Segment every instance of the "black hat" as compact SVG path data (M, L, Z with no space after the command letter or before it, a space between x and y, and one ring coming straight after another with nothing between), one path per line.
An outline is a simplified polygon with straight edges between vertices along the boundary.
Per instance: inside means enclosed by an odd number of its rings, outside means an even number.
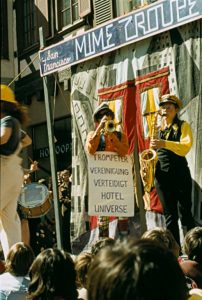
M107 103L108 102L102 102L95 110L93 114L94 119L95 121L97 120L100 113L100 112L104 111L109 112L113 114L113 112L109 107Z
M179 108L183 107L182 102L177 96L169 94L166 94L164 95L160 98L160 101L159 106L161 106L165 104L166 103L171 103L178 107Z

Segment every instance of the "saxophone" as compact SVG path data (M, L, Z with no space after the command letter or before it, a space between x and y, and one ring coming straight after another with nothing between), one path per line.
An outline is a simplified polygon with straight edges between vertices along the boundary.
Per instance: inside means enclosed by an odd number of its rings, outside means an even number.
M151 148L147 149L140 153L139 158L140 156L140 173L142 180L145 192L150 192L151 190L154 186L154 180L156 164L158 157L157 159L157 154L155 150L150 147ZM156 139L158 136L158 126L157 128L158 114L160 112L155 112L154 119L152 123L151 134L151 139Z

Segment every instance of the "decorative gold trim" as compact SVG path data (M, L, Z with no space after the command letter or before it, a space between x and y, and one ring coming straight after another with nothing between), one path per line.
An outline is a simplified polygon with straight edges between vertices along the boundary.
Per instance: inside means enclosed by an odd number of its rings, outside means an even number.
M136 85L142 83L144 83L151 80L158 78L163 77L167 75L169 75L169 71L167 71L167 72L155 75L156 76L148 77L146 78L141 80L135 81L135 83Z
M126 84L121 86L121 87L114 89L113 88L105 91L101 92L98 93L98 96L104 95L110 93L114 93L120 91L129 87L134 87L134 84L130 83Z

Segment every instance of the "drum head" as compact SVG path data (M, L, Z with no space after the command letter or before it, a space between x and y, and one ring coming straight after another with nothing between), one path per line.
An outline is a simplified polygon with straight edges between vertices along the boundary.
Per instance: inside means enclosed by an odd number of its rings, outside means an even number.
M27 208L31 208L39 206L44 203L49 195L49 193L48 189L45 185L36 183L30 183L32 184L28 184L23 187L22 187L20 195L18 201L20 205Z

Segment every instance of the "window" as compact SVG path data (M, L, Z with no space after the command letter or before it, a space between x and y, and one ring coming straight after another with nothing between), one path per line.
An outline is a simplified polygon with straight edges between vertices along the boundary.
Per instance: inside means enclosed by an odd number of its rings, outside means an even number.
M61 29L66 26L73 24L74 24L75 21L79 20L78 4L78 0L60 0L59 3L59 15L60 29Z
M32 45L37 42L37 38L38 36L37 31L35 9L35 4L33 0L23 0L23 11L24 19L23 17L24 37L24 47L26 48Z
M114 4L113 10L114 14L114 16L121 16L130 12L137 9L142 8L160 0L129 0L125 1L121 0L114 0L113 4ZM97 0L98 1L100 0Z
M9 58L8 51L8 22L7 5L7 0L2 0L0 1L1 19L1 54L1 58L3 59L7 59Z
M16 4L17 30L17 35L18 49L19 53L23 53L25 51L29 48L30 49L38 44L39 40L39 27L43 26L44 37L48 37L50 33L50 29L51 25L49 22L49 6L50 0L16 0Z

